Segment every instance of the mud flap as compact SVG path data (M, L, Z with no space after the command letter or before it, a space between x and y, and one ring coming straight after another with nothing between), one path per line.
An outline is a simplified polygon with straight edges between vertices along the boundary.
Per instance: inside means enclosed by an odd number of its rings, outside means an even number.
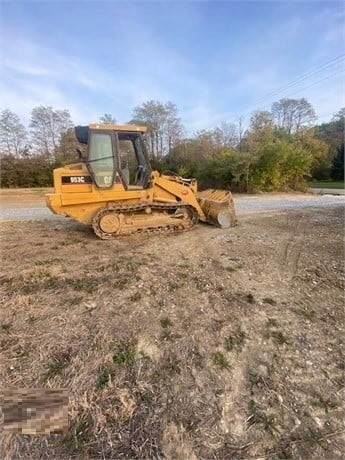
M230 191L212 189L208 189L197 193L197 198L200 206L206 217L206 221L221 228L227 228L235 226L238 224L233 199Z

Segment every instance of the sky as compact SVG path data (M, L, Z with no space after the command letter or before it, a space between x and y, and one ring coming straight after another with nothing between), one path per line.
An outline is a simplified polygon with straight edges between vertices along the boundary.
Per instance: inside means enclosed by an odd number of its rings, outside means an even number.
M97 121L104 113L110 113L121 123L128 122L132 117L134 108L150 100L175 103L188 135L203 129L212 129L224 122L237 124L240 117L246 125L253 110L270 110L272 103L283 98L305 98L313 105L320 123L328 120L344 106L345 44L344 32L345 16L345 3L336 1L216 1L191 1L41 0L0 0L0 110L9 109L17 114L24 124L28 124L32 109L40 105L69 110L75 124L86 124Z

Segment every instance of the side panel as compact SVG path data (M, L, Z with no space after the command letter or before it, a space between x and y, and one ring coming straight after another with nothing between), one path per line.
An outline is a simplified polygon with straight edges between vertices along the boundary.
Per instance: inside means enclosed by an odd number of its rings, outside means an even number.
M114 183L113 188L100 190L92 183L88 172L84 165L73 165L73 167L67 166L63 168L59 168L54 171L54 184L55 194L46 194L46 203L53 213L68 216L84 223L90 223L93 215L101 208L110 204L125 202L151 202L153 195L153 188L149 189L125 190L122 182Z
M180 202L187 203L193 206L197 211L199 215L199 219L202 221L206 221L206 217L199 204L196 198L194 191L189 187L185 185L160 177L155 178L153 193L153 200L156 201L167 202L165 203Z

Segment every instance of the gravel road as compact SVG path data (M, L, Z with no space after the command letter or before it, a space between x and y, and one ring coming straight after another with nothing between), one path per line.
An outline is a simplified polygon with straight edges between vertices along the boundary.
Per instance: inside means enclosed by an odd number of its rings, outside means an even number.
M275 195L234 195L236 210L238 216L259 212L265 212L283 210L281 211L310 207L345 206L345 196L320 195L288 194L277 194ZM22 204L19 202L13 203L8 203L3 199L1 200L0 221L25 220L42 220L46 219L63 220L64 216L57 216L52 214L49 209L45 207L44 200L41 196L34 201Z

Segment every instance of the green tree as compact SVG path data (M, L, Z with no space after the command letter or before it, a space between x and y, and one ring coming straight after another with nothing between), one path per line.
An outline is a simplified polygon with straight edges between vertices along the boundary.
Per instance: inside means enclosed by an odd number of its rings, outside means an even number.
M228 149L219 151L206 160L198 165L196 172L201 188L215 188L230 189L234 178L238 160L238 156L236 152Z
M3 154L0 159L0 186L6 188L12 188L18 186L19 178L19 173L17 162L18 164L18 157L16 157L12 154Z
M310 173L312 178L319 180L327 180L330 176L331 160L329 151L329 147L326 142L318 138L315 134L315 128L305 128L307 129L302 129L295 135L295 139L297 143L301 145L307 152L309 152L312 158L311 169Z
M338 149L336 154L334 158L333 157L331 172L331 178L334 180L340 181L344 180L344 142Z
M250 179L252 188L258 190L270 191L286 189L305 189L306 179L309 176L312 159L311 155L302 146L295 143L290 143L283 141L275 141L264 146L258 153L258 160L253 169L252 174Z
M272 117L270 113L266 111L256 111L251 115L250 121L249 128L245 134L242 144L242 151L246 151L254 154L263 146L273 141L274 137L274 127Z
M315 133L317 137L326 143L329 147L329 151L330 163L334 157L337 153L344 141L345 123L345 108L342 108L333 116L331 121L327 123L323 123L315 127Z

